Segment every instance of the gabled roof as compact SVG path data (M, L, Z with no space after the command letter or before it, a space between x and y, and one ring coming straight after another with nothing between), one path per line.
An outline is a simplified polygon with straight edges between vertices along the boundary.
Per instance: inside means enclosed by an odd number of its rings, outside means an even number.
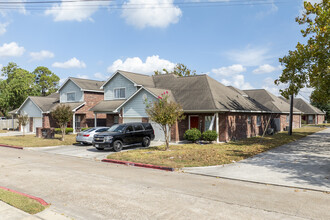
M130 81L136 85L134 86L141 86L150 87L154 87L154 83L152 77L148 75L135 73L119 70L118 70L105 82L104 82L100 88L103 89L103 88L107 83L111 81L111 80L115 75L120 74Z
M76 85L83 91L98 92L104 93L102 92L104 92L100 87L103 85L104 81L93 80L87 79L83 79L79 78L69 77L61 86L58 90L59 91L63 88L68 81L71 81Z
M306 101L300 98L294 98L294 102L293 104L295 108L299 110L305 114L326 114L320 110L316 107L312 105ZM289 104L290 102L290 100L288 100L281 96L279 98L285 101Z
M274 113L289 113L290 111L290 105L286 102L276 96L268 91L264 89L255 89L253 90L243 90L248 96L264 106L270 110ZM295 108L293 108L293 112L297 114L301 114L301 111Z

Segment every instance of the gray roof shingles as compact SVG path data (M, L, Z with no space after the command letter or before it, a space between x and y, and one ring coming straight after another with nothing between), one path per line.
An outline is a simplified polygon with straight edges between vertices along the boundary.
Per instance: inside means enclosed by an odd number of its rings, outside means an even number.
M300 98L294 98L294 104L293 104L295 108L299 110L305 114L325 114L325 113L321 111L321 110L314 106L304 100ZM291 102L283 97L278 97L283 100L289 104Z

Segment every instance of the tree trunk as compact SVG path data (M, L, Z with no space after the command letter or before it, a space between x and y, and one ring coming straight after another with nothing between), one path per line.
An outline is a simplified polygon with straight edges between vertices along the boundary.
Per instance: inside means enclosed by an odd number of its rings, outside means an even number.
M61 141L64 141L65 130L65 126L62 125L61 128L62 134Z
M167 126L165 126L167 125L163 126L163 128L165 135L165 150L166 152L169 148L169 139L168 135Z
M22 126L23 132L23 136L25 136L25 129L26 125L24 126Z

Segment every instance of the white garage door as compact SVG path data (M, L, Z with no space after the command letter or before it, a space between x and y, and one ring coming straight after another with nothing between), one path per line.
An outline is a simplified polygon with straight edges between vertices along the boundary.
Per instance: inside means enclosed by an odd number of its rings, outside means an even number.
M29 120L27 124L24 128L23 126L21 124L21 131L23 131L23 128L25 132L26 133L30 132L30 125Z
M42 127L42 118L40 117L34 117L33 120L33 132L36 132L36 128L38 127Z
M140 122L142 122L142 118L128 118L124 117L123 119L123 123Z
M159 124L152 121L150 121L151 124L154 130L155 136L154 142L155 141L165 141L165 136L162 128Z

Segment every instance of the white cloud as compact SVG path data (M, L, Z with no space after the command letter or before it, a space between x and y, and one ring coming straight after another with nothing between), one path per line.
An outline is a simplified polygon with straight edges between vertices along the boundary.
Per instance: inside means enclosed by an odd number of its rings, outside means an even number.
M78 74L77 77L78 78L85 79L89 79L89 76L87 75L82 75Z
M154 1L146 0L128 0L128 2L125 2L123 6L122 16L126 21L129 24L141 29L147 27L155 27L166 28L168 25L177 23L182 15L181 9L173 4L174 0L152 0Z
M265 89L273 94L277 96L280 96L279 90L285 88L285 84L275 85L274 81L276 80L272 79L274 78L268 77L263 80L263 84L262 88Z
M107 76L106 76L101 73L98 72L94 74L94 77L100 80L103 80L107 79Z
M43 60L48 58L52 58L54 57L54 53L51 52L46 50L42 50L38 52L30 52L31 61L32 60L39 60L37 61Z
M140 73L149 74L153 74L155 70L160 70L160 71L164 68L170 70L174 68L176 64L164 59L160 59L158 55L152 55L154 56L147 57L145 62L144 62L138 57L128 58L124 61L120 59L114 61L112 65L108 67L107 71L110 73L114 73L117 70L122 70L135 72Z
M264 11L262 11L258 13L257 13L256 17L260 19L264 18L264 17L272 14L278 11L278 7L275 4L274 0L272 0L268 3L271 3L270 7L268 7L268 9Z
M244 66L256 66L261 65L265 63L273 57L268 54L269 50L269 49L265 47L261 48L256 48L258 47L252 48L251 46L247 46L245 49L239 50L233 50L226 53L229 59Z
M6 33L7 29L6 29L9 24L10 23L0 23L0 35L2 35Z
M238 64L234 64L234 65L226 67L222 67L217 69L212 69L211 71L217 75L225 76L229 76L238 74L243 72L246 71L246 68L242 66L244 65Z
M62 0L62 4L54 4L51 8L46 10L44 14L53 16L55 22L56 21L78 21L80 22L86 20L92 20L91 17L100 7L105 7L109 5L109 2L105 1L101 2L94 1L86 2L79 2L79 4L78 4L74 2L65 2Z
M73 57L73 58L65 62L56 62L52 64L52 67L61 68L86 68L86 64L82 61L80 61L75 57Z
M25 51L24 47L21 47L15 42L8 43L10 44L5 43L1 46L0 47L0 57L17 57L23 55L23 54Z
M253 89L253 88L250 83L246 82L245 81L244 75L237 75L233 77L232 84L235 87L243 90L246 89Z
M27 12L24 5L25 0L6 0L6 2L16 2L14 6L15 6L14 9L7 9L9 8L4 9L0 9L0 13L3 17L7 15L9 11L17 11L22 14L27 14Z
M268 64L263 64L265 65L261 65L257 68L252 71L255 74L259 74L270 73L275 71L283 69L281 68L283 67L279 65L278 67L275 67Z

